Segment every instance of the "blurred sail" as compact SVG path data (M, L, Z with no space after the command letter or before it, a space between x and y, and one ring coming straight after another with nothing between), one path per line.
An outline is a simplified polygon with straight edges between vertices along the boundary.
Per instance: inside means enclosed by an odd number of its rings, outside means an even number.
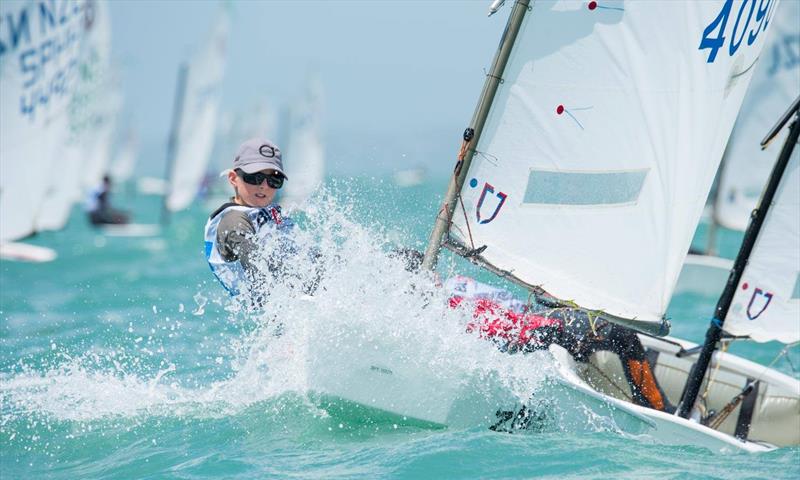
M119 145L115 153L113 161L111 165L110 172L112 179L116 182L123 183L129 180L133 173L137 158L139 145L137 136L132 129L128 129L121 140Z
M783 1L772 17L769 36L762 56L757 65L726 151L720 177L719 192L715 199L714 221L727 228L744 231L750 219L750 214L755 207L783 142L781 137L774 140L767 149L761 151L760 140L786 108L800 93L800 1Z
M91 30L87 32L80 56L79 73L69 107L69 132L60 150L58 174L50 177L50 184L36 219L36 230L59 230L66 225L74 203L80 200L85 192L99 184L103 175L109 152L109 135L113 130L117 110L119 94L113 93L110 74L111 38L110 16L106 2L90 3L93 10L93 21Z
M599 2L536 1L525 18L470 166L449 236L469 249L486 248L480 255L489 264L562 299L571 300L583 308L599 310L650 330L660 325L746 89L765 39L766 12L749 16L745 28L754 32L751 41L737 43L731 31L742 2L693 2L689 1Z
M220 93L225 67L229 22L227 11L223 10L216 22L210 36L204 46L194 57L189 64L180 123L177 130L177 140L175 156L171 170L172 174L168 180L169 190L166 201L166 206L171 212L185 209L195 198L205 176L215 139Z
M283 161L288 179L285 183L281 195L281 204L288 208L295 208L302 205L323 181L325 172L325 155L321 137L321 115L323 98L322 87L316 78L309 83L305 96L290 109L289 116L288 142L283 153Z
M0 16L3 20L2 38L3 48L0 52L0 160L0 241L19 239L34 232L37 219L52 186L66 171L69 165L62 164L70 126L70 110L74 92L80 83L85 54L92 49L85 44L95 29L101 30L107 27L105 15L105 4L97 2L77 2L58 5L54 2L12 1L0 1ZM50 56L38 53L51 52Z

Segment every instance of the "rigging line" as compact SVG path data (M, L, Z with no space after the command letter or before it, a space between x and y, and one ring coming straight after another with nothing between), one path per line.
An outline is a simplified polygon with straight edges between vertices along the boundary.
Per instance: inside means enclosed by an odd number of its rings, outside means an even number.
M449 228L453 228L456 229L459 234L463 239L464 237L464 232L457 224L451 223ZM451 241L452 240L452 236L450 235L450 231L448 230L445 235L446 235L446 240L445 244Z
M600 374L608 383L614 387L626 398L628 402L633 403L633 397L630 395L612 379L603 372L598 366L591 362L587 362L592 368L594 368L595 372Z
M585 309L580 307L577 303L572 300L564 301L564 302L568 308L572 308L573 310L582 311L586 314L590 327L592 334L596 337L598 337L596 327L596 322L601 312L598 311Z
M721 425L730 415L735 409L746 397L753 393L752 391L747 391L757 382L755 381L748 383L743 390L724 406L720 412L712 416L707 426L715 430L717 430Z
M767 366L765 366L761 373L756 377L754 381L761 380L763 376L782 356L786 356L786 357L794 371L794 367L790 360L788 355L789 349L800 344L800 342L796 342L791 344L786 345Z
M529 290L529 293L525 308L525 312L523 313L531 313L533 305L531 301L535 293L531 290Z
M478 154L482 157L487 161L496 167L499 166L499 159L497 156L489 154L485 152L474 149L473 151L477 154Z
M763 375L783 356L786 355L786 357L793 369L794 367L789 359L788 354L789 349L799 344L800 342L794 342L796 343L786 345L776 356L769 365L764 368L761 373L745 385L745 387L741 393L734 397L718 414L711 418L711 422L707 425L714 429L718 428L733 411L744 399L743 393L753 385L762 380Z
M707 398L711 388L712 384L715 382L717 374L719 371L722 363L721 358L718 358L714 369L709 376L709 379L706 385L706 387L701 397L705 406L706 406L706 411L708 411L707 404ZM726 354L730 344L728 341L727 343L722 343L722 347L720 351Z
M460 203L465 220L465 224L467 228L468 233L471 247L474 252L475 247L467 214L464 205L463 198L459 192L458 197L459 203Z
M799 370L795 368L795 367L789 355L788 354L789 349L792 347L797 346L800 342L795 342L795 343L788 345L783 349L786 350L786 355L785 355L787 362L790 366L792 370L795 373Z

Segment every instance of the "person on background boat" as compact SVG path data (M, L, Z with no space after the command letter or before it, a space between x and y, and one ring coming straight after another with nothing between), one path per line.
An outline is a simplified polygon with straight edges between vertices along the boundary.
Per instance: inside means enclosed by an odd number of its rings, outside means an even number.
M273 200L287 178L283 167L281 150L274 143L266 139L254 138L242 143L234 158L232 168L226 172L228 182L233 188L234 196L211 214L205 227L205 250L206 258L214 275L232 296L248 291L254 304L268 291L270 282L286 277L283 261L287 256L296 254L297 250L292 233L295 225L291 218L284 216L279 205ZM312 290L317 285L305 285L306 291Z
M546 349L552 344L557 344L567 350L577 362L587 362L592 354L598 351L610 351L619 357L635 404L672 413L675 409L661 389L646 357L644 348L634 330L598 319L591 319L585 311L569 308L550 308L540 305L530 305L515 298L511 292L484 284L466 276L457 275L446 280L443 285L449 296L449 308L467 308L472 310L473 321L466 324L467 331L494 342L500 350L510 353L526 353ZM422 254L416 250L400 249L393 253L405 263L406 270L415 271L421 267Z
M111 178L107 175L105 175L100 186L91 191L88 196L85 205L85 209L89 218L90 223L95 226L107 224L127 224L129 221L129 216L126 212L114 209L111 205L110 201L111 189Z

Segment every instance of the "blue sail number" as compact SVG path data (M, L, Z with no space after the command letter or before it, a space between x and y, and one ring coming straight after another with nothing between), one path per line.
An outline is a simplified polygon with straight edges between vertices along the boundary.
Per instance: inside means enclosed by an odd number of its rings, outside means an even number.
M772 0L743 0L733 23L728 50L729 56L733 56L739 48L744 39L751 21L755 16L755 25L747 36L747 45L752 45L761 31L766 31L771 15ZM710 49L706 63L714 63L720 48L724 46L726 38L725 34L733 4L733 0L725 0L718 16L704 29L698 50Z

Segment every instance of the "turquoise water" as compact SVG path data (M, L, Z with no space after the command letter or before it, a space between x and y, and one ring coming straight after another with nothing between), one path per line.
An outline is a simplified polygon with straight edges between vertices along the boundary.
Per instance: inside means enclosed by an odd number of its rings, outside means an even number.
M5 478L462 478L578 477L585 478L799 478L800 448L786 448L759 455L718 455L690 446L668 447L629 437L607 428L561 428L555 424L533 434L500 434L480 428L430 429L379 418L365 421L357 415L331 416L308 399L298 382L291 357L284 364L264 353L272 318L252 318L232 307L212 278L202 254L202 227L211 206L201 204L174 216L160 235L149 238L111 237L91 229L77 210L65 231L40 234L29 242L57 249L60 257L47 265L0 262L0 448L0 474ZM314 313L277 300L274 305L284 323L316 316L335 326L340 319L390 329L402 307L415 311L395 288L405 277L390 262L371 258L394 244L423 246L445 185L441 179L403 190L384 180L372 178L332 182L331 195L301 222L330 242L329 277L345 280L328 286L326 303ZM716 299L685 295L676 297L669 311L675 336L701 342ZM117 195L115 203L133 208L138 223L156 222L159 211L158 198ZM783 345L744 343L735 345L731 351L767 365L781 351ZM720 241L723 255L735 255L738 234L722 231ZM442 268L494 279L448 257ZM483 349L452 353L469 361L482 362ZM782 357L774 368L797 377L790 361ZM706 231L701 227L695 241L702 246ZM800 366L796 349L789 359Z

